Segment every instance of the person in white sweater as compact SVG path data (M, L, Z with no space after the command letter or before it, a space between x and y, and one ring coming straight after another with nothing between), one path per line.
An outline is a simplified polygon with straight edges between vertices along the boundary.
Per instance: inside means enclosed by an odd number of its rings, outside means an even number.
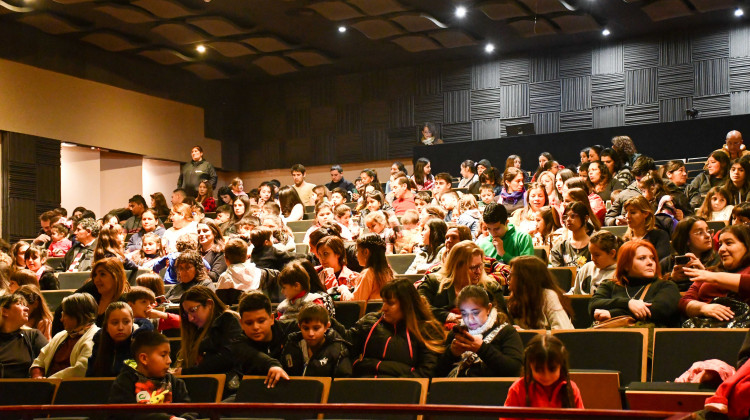
M244 291L257 290L260 286L261 270L253 263L247 260L247 252L248 246L246 242L239 238L232 238L227 241L224 250L224 254L227 264L227 270L220 275L216 285L216 289L232 289Z
M31 378L56 378L85 377L88 365L88 360L92 353L94 336L99 329L95 324L97 313L97 303L91 295L86 293L75 293L62 300L62 322L65 329L54 336L46 346L42 348L39 355L32 364L30 370Z
M572 307L542 260L534 256L519 256L510 261L511 274L509 282L509 287L511 294L508 300L508 313L515 325L521 329L574 329L571 319L573 312Z

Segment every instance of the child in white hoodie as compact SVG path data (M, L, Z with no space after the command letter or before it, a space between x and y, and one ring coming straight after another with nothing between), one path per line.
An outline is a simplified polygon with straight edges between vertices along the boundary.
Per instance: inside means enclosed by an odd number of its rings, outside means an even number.
M255 264L247 260L247 251L248 245L243 239L237 238L232 238L227 241L224 250L224 254L228 267L226 271L219 276L216 287L218 289L232 289L244 291L256 290L260 287L261 271Z

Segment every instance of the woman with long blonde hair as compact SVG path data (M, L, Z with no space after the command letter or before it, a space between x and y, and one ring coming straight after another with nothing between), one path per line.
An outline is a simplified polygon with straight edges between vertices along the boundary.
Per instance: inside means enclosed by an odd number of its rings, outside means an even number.
M671 254L671 250L670 235L666 231L656 228L654 211L647 199L643 196L637 196L626 200L622 208L624 209L628 228L623 238L626 241L637 240L641 239L650 242L656 249L658 255L659 261Z
M471 285L478 285L485 289L490 296L495 300L500 311L505 312L505 302L501 285L486 273L484 262L484 253L480 247L471 241L462 241L452 247L441 270L437 273L427 275L417 289L419 293L429 304L435 318L443 324L459 322L461 318L460 312L456 308L456 297L464 287Z

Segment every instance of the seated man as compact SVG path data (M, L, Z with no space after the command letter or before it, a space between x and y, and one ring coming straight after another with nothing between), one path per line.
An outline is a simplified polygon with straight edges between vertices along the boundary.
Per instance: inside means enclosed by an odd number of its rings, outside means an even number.
M72 248L68 251L63 259L61 267L52 267L59 271L75 272L86 271L90 271L92 264L94 251L100 228L97 222L91 218L85 218L78 222L75 232L76 242Z

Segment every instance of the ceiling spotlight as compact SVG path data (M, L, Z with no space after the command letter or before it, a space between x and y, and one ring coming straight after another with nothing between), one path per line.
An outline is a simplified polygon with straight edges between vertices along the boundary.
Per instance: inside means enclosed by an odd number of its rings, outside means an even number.
M460 6L455 9L455 16L458 18L463 18L466 16L467 12L467 11L466 7L462 6Z
M197 52L201 53L201 54L206 52L206 48L203 44L199 44L196 48Z
M339 25L338 30L341 33L345 33L347 30L348 29L344 26L340 26Z
M487 53L491 53L495 50L495 46L491 43L488 43L485 47L485 52Z
M738 7L734 12L734 16L736 17L740 17L744 15L744 12L742 8Z
M605 36L609 36L611 33L609 29L606 28L602 30L602 35Z

